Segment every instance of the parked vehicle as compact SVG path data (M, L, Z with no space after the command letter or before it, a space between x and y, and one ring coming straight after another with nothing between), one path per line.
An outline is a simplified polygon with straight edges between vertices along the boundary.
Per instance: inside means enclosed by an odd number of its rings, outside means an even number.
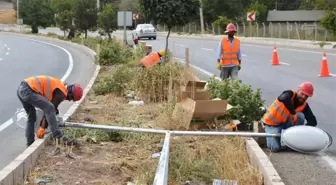
M132 31L132 37L136 36L140 39L145 38L152 39L152 37L155 41L156 39L157 35L155 27L151 24L138 24L135 30Z

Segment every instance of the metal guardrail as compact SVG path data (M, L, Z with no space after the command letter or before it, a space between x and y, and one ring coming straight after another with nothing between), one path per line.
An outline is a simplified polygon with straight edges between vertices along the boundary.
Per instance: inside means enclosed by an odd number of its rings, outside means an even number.
M153 184L154 185L167 185L168 181L169 160L170 146L170 140L171 136L178 135L191 135L214 136L231 136L254 137L280 137L281 134L257 133L251 132L226 132L204 131L172 131L168 130L136 128L130 127L126 127L103 125L98 125L88 124L69 122L64 122L59 124L60 127L69 127L82 128L99 129L111 131L116 131L135 132L157 134L165 134L165 138L160 156L160 157ZM223 185L229 183L229 184L237 185L237 181L227 180L216 180L212 183Z

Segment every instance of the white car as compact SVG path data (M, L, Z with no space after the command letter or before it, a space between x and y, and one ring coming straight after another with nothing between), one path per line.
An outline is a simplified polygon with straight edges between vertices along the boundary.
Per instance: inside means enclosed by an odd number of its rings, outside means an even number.
M152 37L155 41L157 36L157 35L155 27L151 24L138 24L135 30L133 30L132 35L133 37L136 36L140 39L142 38L146 38L151 39Z

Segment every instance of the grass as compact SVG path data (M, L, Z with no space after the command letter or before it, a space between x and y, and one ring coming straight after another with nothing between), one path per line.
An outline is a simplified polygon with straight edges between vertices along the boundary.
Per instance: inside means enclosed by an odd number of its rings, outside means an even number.
M41 177L52 177L55 184L124 184L131 182L138 184L152 184L159 159L151 156L161 151L164 136L160 135L120 132L111 132L96 130L66 128L62 131L67 135L77 138L82 144L80 148L73 148L66 146L61 146L51 142L45 147L42 155L38 158L36 166L30 175L30 182L34 185L34 180ZM95 84L75 113L68 121L75 122L120 126L177 130L184 130L182 118L172 119L172 114L176 100L176 96L171 90L172 80L185 80L183 69L172 63L163 67L157 67L150 70L143 70L137 67L136 59L129 59L129 63L102 67ZM262 174L250 165L244 141L241 137L191 136L175 137L172 141L169 166L169 184L173 185L191 181L199 183L211 184L213 179L226 179L237 180L239 184L258 185L262 184ZM146 103L142 106L134 106L127 103L132 99L126 98L127 94L136 94ZM55 155L51 155L54 150L59 152Z

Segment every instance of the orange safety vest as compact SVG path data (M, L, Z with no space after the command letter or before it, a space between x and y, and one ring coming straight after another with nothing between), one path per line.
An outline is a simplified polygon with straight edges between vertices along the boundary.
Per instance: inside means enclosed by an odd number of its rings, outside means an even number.
M36 92L40 94L46 98L50 101L52 100L53 96L53 91L57 88L59 88L67 97L68 92L63 82L58 79L52 77L46 76L34 76L32 77L31 77L24 79L32 89Z
M282 124L287 122L291 115L289 110L286 108L284 104L276 99L271 105L267 111L264 115L263 120L264 123L268 125L275 126ZM302 112L306 106L308 102L304 102L304 103L295 109L295 112ZM294 102L294 98L296 94L296 91L293 90L294 95L292 96L291 101L293 104Z
M235 37L234 39L234 43L233 47L231 47L230 42L227 37L223 37L225 38L222 38L222 46L221 65L224 66L231 65L229 64L239 65L238 57L238 53L240 45L240 41L239 39Z
M142 59L141 58L141 62L146 68L151 67L155 65L160 61L160 57L158 53L157 52L153 52L151 53L147 56Z

